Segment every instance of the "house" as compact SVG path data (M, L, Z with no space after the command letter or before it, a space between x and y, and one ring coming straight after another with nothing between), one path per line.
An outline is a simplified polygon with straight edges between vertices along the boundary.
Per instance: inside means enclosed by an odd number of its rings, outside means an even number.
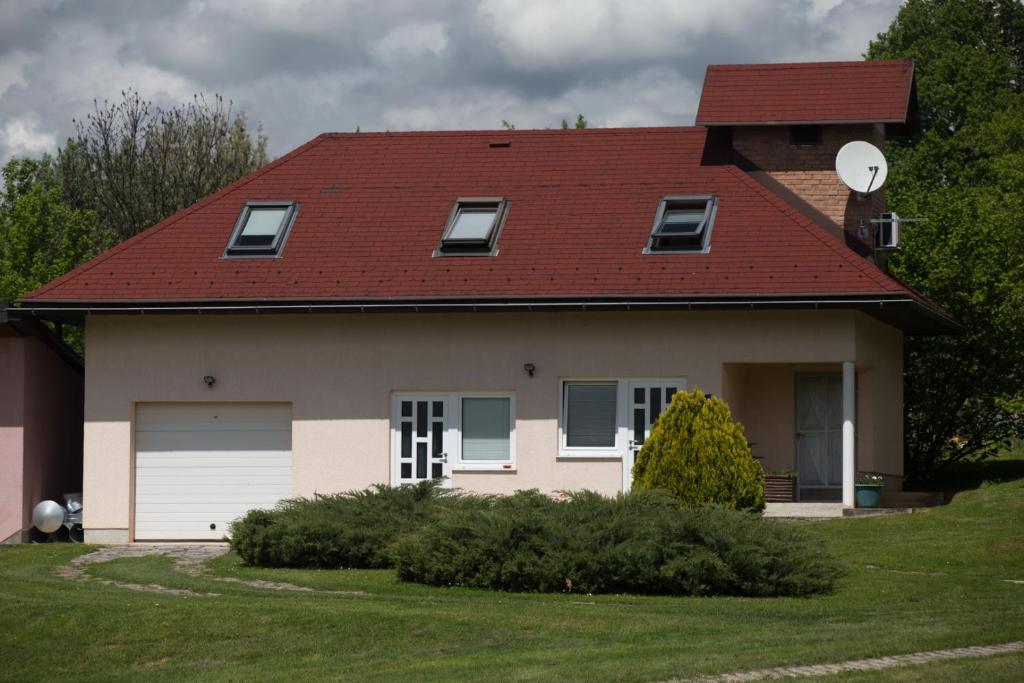
M4 305L0 305L0 544L24 541L31 527L32 508L40 501L50 499L63 502L62 494L81 491L82 479L83 374L81 359L60 341L50 329L35 320L20 320L7 316Z
M446 477L449 485L475 491L593 489L610 495L630 487L632 461L652 422L676 391L698 387L727 399L766 468L798 469L801 500L831 500L852 506L854 468L883 472L895 489L902 477L902 354L904 334L943 334L957 329L950 316L887 274L872 245L873 226L885 205L882 191L859 197L839 182L835 153L847 141L911 134L916 123L913 66L907 61L709 67L695 126L661 128L325 134L24 297L21 312L86 327L84 492L86 539L93 542L220 538L232 517L281 498Z

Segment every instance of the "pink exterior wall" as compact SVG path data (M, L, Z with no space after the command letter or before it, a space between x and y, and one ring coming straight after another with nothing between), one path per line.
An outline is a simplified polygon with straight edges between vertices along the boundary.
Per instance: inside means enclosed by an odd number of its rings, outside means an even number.
M29 528L32 508L41 500L50 499L63 503L63 493L81 491L82 475L82 452L84 381L82 373L71 366L39 338L27 336L25 349L24 474L24 500L23 507L25 528Z
M22 530L23 432L24 394L24 368L25 338L0 336L0 543Z
M32 507L42 499L53 499L63 503L62 493L80 490L83 406L83 376L38 337L0 337L0 540L17 540L19 532L30 529Z
M528 488L546 490L592 488L609 494L621 490L623 469L620 458L558 458L559 382L560 378L685 378L689 387L719 393L734 379L726 370L726 363L834 364L857 359L859 335L872 344L873 324L857 325L863 314L840 311L712 312L663 312L653 313L530 313L208 316L90 316L87 326L84 495L87 538L95 541L128 539L132 504L132 424L135 403L155 401L289 401L293 408L293 488L296 495L345 490L390 481L390 399L393 392L508 391L516 396L516 470L512 472L454 472L454 486L480 491L505 492ZM532 379L522 369L526 361L537 365ZM208 374L218 378L212 390L201 379Z

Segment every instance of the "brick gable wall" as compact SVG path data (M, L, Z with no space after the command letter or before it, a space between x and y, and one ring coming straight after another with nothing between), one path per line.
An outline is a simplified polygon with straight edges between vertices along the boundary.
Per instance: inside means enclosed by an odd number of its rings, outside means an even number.
M820 145L791 145L788 125L734 127L732 136L733 149L841 226L851 236L870 247L873 242L873 229L869 219L876 218L885 208L884 191L873 192L868 198L860 199L843 184L835 170L835 157L841 147L848 142L855 140L865 140L884 150L884 131L880 125L862 124L858 125L823 125ZM867 238L861 237L859 228L863 225L868 228Z

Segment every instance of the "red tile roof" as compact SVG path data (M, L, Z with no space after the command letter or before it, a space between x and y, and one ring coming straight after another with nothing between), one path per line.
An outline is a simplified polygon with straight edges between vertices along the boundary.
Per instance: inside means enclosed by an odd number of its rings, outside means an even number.
M696 120L697 125L737 125L807 123L904 123L907 119L913 80L913 61L872 61L743 65L710 65L707 70Z
M699 163L706 136L704 128L674 128L467 132L325 134L253 174L173 216L23 298L26 305L66 302L362 301L614 297L814 296L884 294L909 296L908 290L735 166L706 166ZM720 197L708 253L642 254L661 196L714 194ZM504 196L510 203L494 257L432 257L453 203L458 196ZM300 209L280 258L221 258L234 224L246 200L298 200ZM508 141L512 146L492 148L489 143Z

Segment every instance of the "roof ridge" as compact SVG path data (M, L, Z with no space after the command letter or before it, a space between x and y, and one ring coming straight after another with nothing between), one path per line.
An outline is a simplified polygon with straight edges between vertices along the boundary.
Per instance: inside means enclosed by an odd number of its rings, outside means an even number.
M460 129L438 130L374 131L346 132L342 131L330 131L321 133L319 137L333 138L376 137L399 136L403 137L491 136L541 135L569 134L573 135L618 134L624 135L654 131L661 132L704 132L706 127L697 125L674 125L676 126L598 127L582 129L540 128L529 128L508 130L504 129Z
M731 173L766 199L780 212L795 219L795 222L839 256L872 279L876 284L883 285L893 283L910 292L903 284L885 273L874 264L854 252L832 235L828 233L786 200L762 185L740 168L731 165L726 167Z
M20 297L18 301L31 299L47 293L71 280L80 276L130 247L135 245L171 226L201 208L225 195L237 190L275 168L293 160L324 141L325 137L322 133L290 152L264 165L247 175L242 177L211 194L182 209L135 235L115 245L59 277Z
M718 69L722 68L733 69L760 69L816 67L821 66L827 67L848 66L854 67L865 65L886 65L893 66L909 64L913 64L913 59L897 59L883 60L865 59L861 60L808 61L752 63L731 63L709 64L707 69Z

